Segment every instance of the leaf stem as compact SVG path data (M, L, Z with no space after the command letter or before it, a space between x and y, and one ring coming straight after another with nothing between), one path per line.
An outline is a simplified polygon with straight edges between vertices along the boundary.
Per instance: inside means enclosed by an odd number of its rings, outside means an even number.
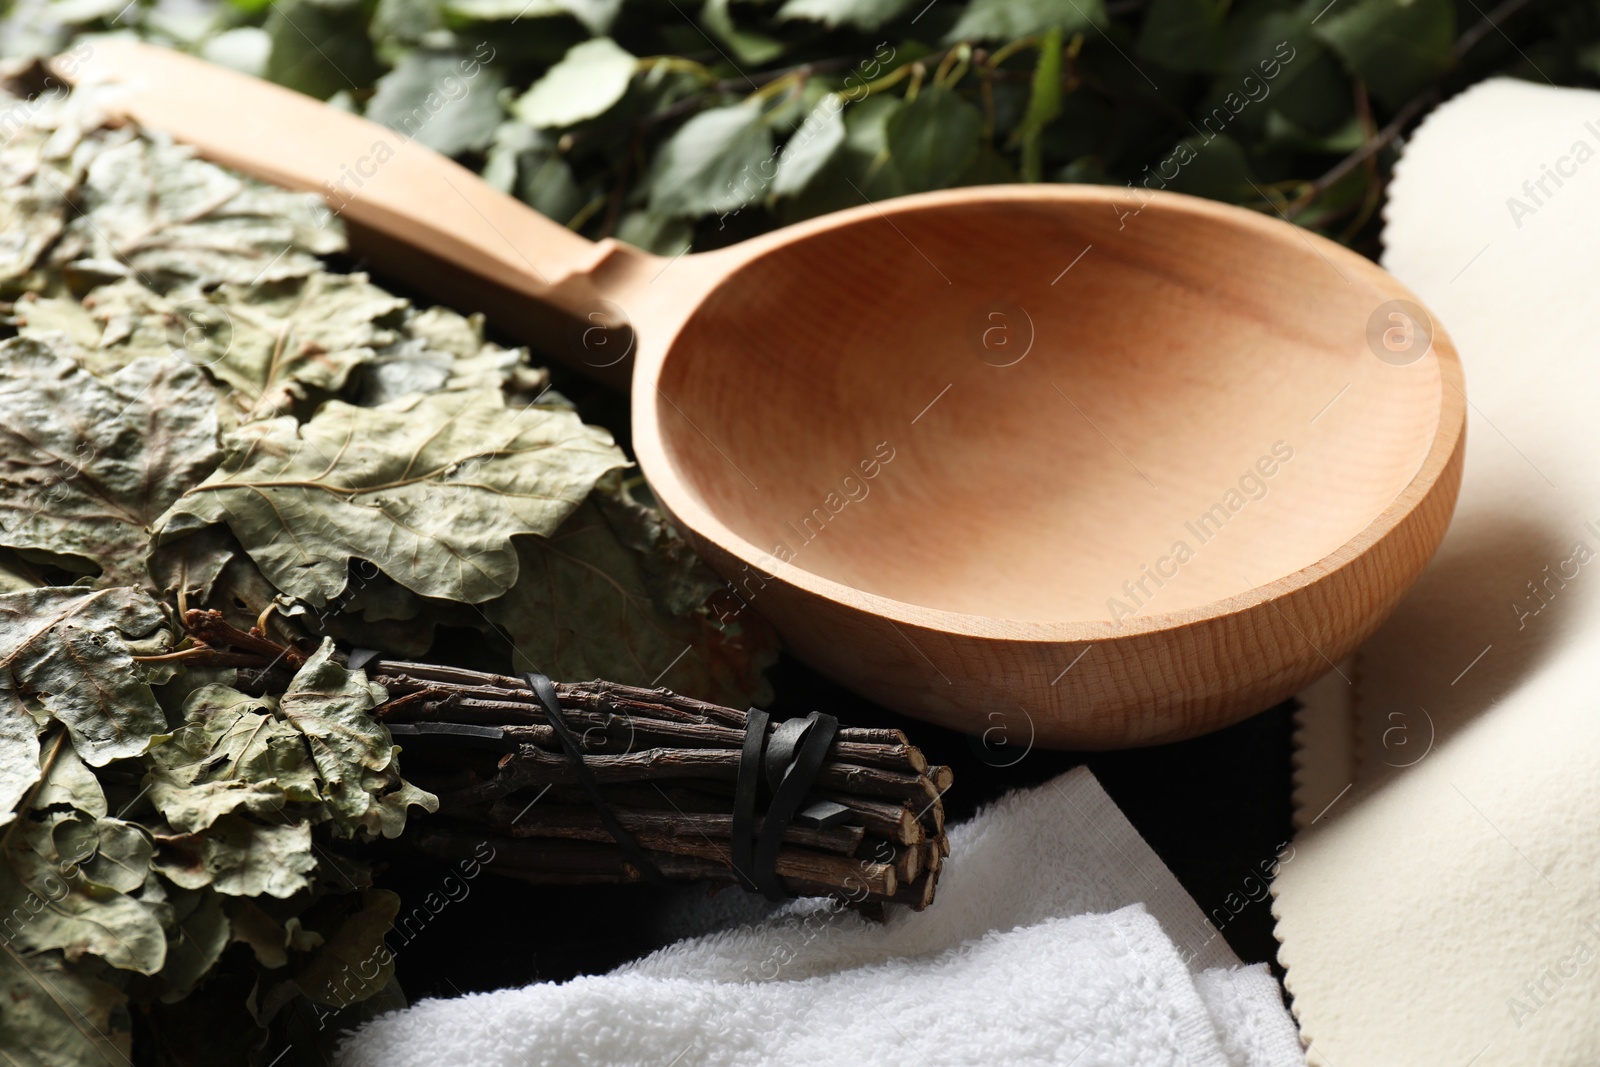
M847 100L853 103L865 98L870 95L892 87L913 73L913 68L920 65L915 63L906 63L887 74L873 81L866 83L860 87L861 91L859 97L848 93L842 94Z
M711 70L699 62L679 56L658 55L647 57L642 57L638 60L640 69L646 71L658 69L671 73L680 73L692 76L706 85L716 85L718 80Z
M969 67L972 53L971 46L964 42L947 50L936 69L934 80L935 85L949 88L958 83Z
M1037 47L1039 39L1037 36L1028 36L1012 41L994 52L990 57L987 64L991 70L996 70L1007 60L1018 53L1028 48Z
M1399 109L1389 123L1309 185L1306 192L1287 209L1286 216L1292 219L1356 168L1394 141L1415 120L1441 100L1441 89L1436 85L1416 95ZM1527 4L1531 0L1504 0L1501 4L1483 16L1479 22L1459 36L1451 50L1451 59L1459 62L1491 31Z

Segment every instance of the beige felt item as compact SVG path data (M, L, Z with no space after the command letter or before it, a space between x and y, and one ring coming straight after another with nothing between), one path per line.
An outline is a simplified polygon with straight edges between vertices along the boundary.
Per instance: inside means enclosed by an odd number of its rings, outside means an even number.
M1300 694L1301 708L1294 714L1295 748L1293 755L1293 826L1297 832L1317 823L1352 789L1357 775L1356 762L1355 685L1357 680L1355 662L1353 657L1326 674Z
M1434 561L1390 620L1357 655L1352 685L1325 681L1308 694L1299 734L1296 858L1274 885L1281 963L1313 1065L1592 1065L1600 1048L1600 590L1600 189L1600 94L1498 79L1472 88L1431 115L1406 148L1390 192L1384 263L1443 319L1463 359L1471 402L1465 473L1454 523ZM1356 783L1311 825L1343 775Z

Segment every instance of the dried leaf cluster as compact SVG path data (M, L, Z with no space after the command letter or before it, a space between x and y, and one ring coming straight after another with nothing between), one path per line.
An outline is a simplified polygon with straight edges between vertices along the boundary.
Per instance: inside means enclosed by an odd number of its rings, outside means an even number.
M351 965L377 960L399 899L374 884L361 842L394 837L438 800L404 779L390 731L373 715L388 693L345 663L335 641L423 657L442 627L480 635L514 666L571 678L602 676L740 703L758 696L773 646L768 635L717 625L708 605L719 584L655 512L628 492L626 458L607 432L586 424L523 353L484 341L482 322L410 302L324 260L344 248L341 229L316 200L243 180L152 134L105 124L90 95L29 94L25 73L0 100L16 132L0 145L0 291L6 323L0 349L0 898L0 1048L13 1063L126 1062L137 1030L141 1063L272 1062L288 1032L310 1033L282 1063L317 1062L318 1048L365 1013L403 1003L386 956L350 988ZM198 665L179 621L190 608L212 608L299 651L283 692L254 692L230 669Z

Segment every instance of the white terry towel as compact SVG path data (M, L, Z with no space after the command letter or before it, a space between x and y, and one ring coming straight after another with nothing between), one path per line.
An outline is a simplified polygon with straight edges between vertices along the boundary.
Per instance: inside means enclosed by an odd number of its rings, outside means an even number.
M1276 1067L1304 1064L1298 1037L1265 966L1245 968L1089 773L1082 767L1038 788L1009 795L951 832L952 849L934 906L922 914L897 910L883 926L817 901L799 901L764 921L677 943L608 975L418 1004L370 1023L342 1046L340 1067L391 1067L452 1062L492 1065L601 1064L623 1065L898 1064L919 1067L977 1063L1219 1067Z
M1416 131L1397 166L1386 214L1384 263L1438 315L1461 352L1470 402L1464 475L1455 518L1438 554L1392 617L1356 655L1351 687L1335 676L1309 693L1299 741L1302 834L1273 889L1283 965L1313 1063L1338 1067L1524 1067L1589 1067L1600 1060L1600 707L1600 419L1600 93L1495 79L1475 86L1443 105Z

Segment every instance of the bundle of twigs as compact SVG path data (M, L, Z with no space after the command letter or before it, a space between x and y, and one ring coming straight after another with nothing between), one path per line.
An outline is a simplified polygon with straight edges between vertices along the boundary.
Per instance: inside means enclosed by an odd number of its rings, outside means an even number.
M355 660L390 696L375 712L404 747L408 778L440 796L440 812L407 830L405 838L424 851L445 859L480 859L492 848L490 868L531 882L577 884L639 881L646 876L618 845L543 708L524 679L442 665L391 660L366 655ZM554 685L563 718L608 809L663 877L734 885L749 878L733 866L733 799L749 713L658 690L591 680ZM921 911L933 900L942 860L949 854L941 797L953 779L948 767L932 766L901 730L839 727L798 816L784 831L772 870L795 895L833 897L870 913L897 902ZM219 660L241 668L241 684L271 691L272 676L299 655L260 635L236 630L211 613L190 611L186 620L193 636Z

